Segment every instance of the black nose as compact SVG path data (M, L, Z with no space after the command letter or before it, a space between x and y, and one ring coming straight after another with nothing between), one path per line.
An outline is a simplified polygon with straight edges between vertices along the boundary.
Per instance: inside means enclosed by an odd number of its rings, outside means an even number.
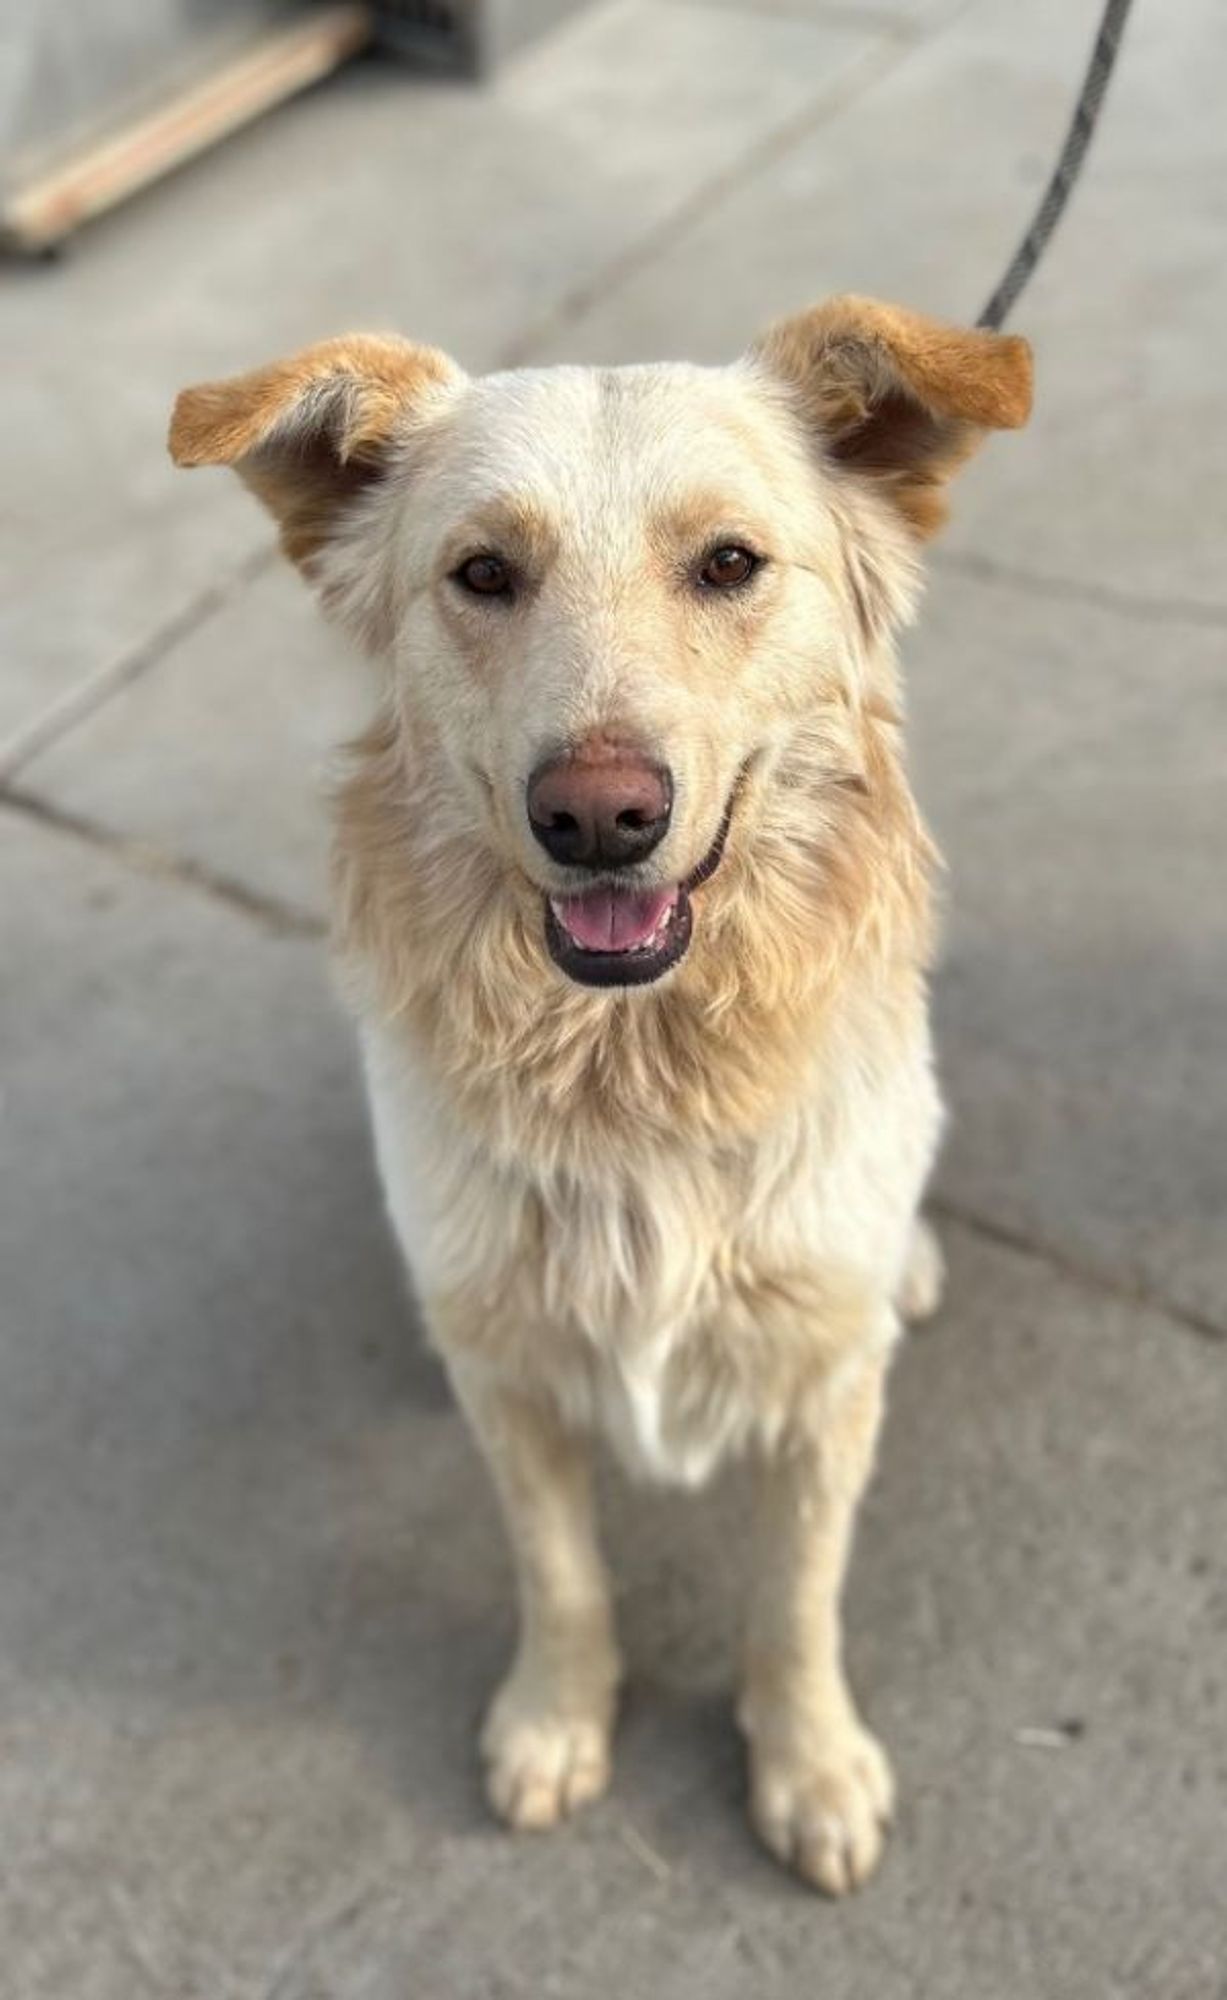
M669 827L672 803L672 784L669 772L640 751L602 737L589 738L573 752L540 765L529 780L526 806L533 835L553 860L561 864L597 868L624 866L644 859L660 843Z

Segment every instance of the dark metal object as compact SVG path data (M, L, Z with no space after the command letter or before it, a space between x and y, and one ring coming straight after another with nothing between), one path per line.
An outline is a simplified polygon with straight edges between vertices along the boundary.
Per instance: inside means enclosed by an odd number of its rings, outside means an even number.
M516 47L538 37L586 4L586 0L374 0L375 43L382 52L420 64L464 74L486 76Z
M379 0L375 8L375 44L382 52L417 63L421 61L434 67L468 70L476 68L478 40L475 8L463 0Z

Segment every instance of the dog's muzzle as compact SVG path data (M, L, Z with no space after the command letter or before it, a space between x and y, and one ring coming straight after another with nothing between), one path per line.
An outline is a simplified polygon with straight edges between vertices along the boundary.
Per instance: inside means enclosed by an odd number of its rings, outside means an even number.
M559 969L578 983L599 987L630 987L652 983L678 964L686 954L693 933L692 893L713 875L721 862L734 804L731 796L715 840L701 863L685 881L668 887L648 890L607 882L571 895L546 897L545 940L550 955Z

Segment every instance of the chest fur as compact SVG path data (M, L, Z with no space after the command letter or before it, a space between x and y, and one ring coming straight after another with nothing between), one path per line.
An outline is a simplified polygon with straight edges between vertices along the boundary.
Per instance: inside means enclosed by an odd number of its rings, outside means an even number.
M583 1176L504 1159L463 1131L426 1073L384 1044L368 1043L368 1068L379 1158L391 1210L424 1303L432 1335L446 1356L493 1369L551 1395L573 1421L605 1432L626 1464L646 1476L694 1482L753 1435L776 1432L857 1345L890 1337L887 1304L933 1139L936 1104L922 1051L869 1104L843 1092L834 1103L813 1091L759 1137L725 1149L645 1144L608 1170Z

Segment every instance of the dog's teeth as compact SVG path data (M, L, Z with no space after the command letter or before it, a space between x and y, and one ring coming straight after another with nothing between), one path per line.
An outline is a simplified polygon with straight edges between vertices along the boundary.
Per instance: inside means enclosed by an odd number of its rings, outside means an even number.
M661 949L667 945L677 907L676 895L663 911L655 929L648 937L637 943L619 947L608 947L587 943L576 934L567 920L567 899L551 895L546 899L556 921L574 950L591 955L611 950L617 953L644 953Z

